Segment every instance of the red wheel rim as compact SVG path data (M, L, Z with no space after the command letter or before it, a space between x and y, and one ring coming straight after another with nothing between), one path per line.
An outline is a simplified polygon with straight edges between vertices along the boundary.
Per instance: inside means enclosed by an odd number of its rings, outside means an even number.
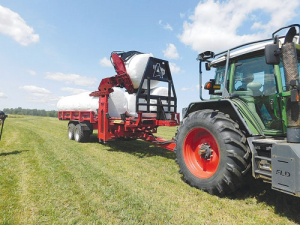
M199 178L203 178L205 179L211 177L217 170L219 163L219 148L217 143L213 135L207 130L203 128L195 128L189 132L185 139L183 147L184 148L183 153L184 159L188 168L192 174ZM199 153L200 147L205 144L209 145L212 151L211 155L210 160L201 157Z

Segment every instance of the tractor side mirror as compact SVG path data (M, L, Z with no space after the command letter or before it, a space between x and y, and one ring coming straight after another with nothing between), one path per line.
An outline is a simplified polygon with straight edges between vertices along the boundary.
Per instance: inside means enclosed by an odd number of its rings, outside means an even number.
M279 45L277 44L270 44L265 46L265 60L267 64L272 65L276 65L280 64L280 56L281 50L280 52Z
M205 65L206 71L210 71L211 68L209 63L205 63Z
M214 94L215 92L215 90L219 90L221 89L221 85L219 84L215 84L215 79L209 79L211 80L207 82L204 86L205 91L206 90L209 90L209 94Z

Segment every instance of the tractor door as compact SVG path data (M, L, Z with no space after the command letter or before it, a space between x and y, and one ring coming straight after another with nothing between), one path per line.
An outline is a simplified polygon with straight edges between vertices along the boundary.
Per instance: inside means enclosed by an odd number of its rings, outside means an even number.
M244 109L244 113L248 110L251 116L247 116L246 120L249 125L255 123L265 135L279 135L283 134L283 124L281 112L282 107L278 93L278 87L274 70L274 66L266 64L263 52L257 52L250 55L240 57L234 60L235 69L234 70L231 79L229 92L237 94L239 100L244 102L248 109Z

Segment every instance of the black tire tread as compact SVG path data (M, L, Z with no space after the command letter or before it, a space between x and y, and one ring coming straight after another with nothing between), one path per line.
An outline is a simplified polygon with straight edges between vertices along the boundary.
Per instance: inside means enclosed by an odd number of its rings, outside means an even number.
M80 123L76 125L75 130L75 141L80 142L86 142L88 139L90 135L90 131L85 131L82 127ZM78 139L76 139L76 136L78 132Z
M243 132L239 129L239 125L231 119L229 115L218 111L208 109L206 110L201 110L190 113L182 122L182 123L178 128L175 136L176 146L174 150L177 156L175 162L179 164L180 168L179 172L183 175L183 180L190 185L197 188L212 194L223 195L233 192L243 184L243 178L251 166L250 161L250 150L247 145L246 138ZM218 179L213 186L205 186L199 185L199 178L195 177L191 180L191 173L185 170L189 170L183 166L186 162L181 162L182 158L178 155L183 153L179 142L182 142L183 138L181 136L184 129L199 120L207 121L209 120L211 129L216 129L220 133L223 142L226 147L224 150L227 159L225 172Z
M74 140L74 136L75 130L76 125L73 123L69 123L68 126L68 137L70 140ZM71 137L70 136L70 132L72 132Z

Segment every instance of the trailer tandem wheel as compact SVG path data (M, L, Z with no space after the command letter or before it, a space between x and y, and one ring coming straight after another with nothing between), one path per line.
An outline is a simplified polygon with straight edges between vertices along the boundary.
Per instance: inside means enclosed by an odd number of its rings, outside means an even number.
M245 174L250 167L250 159L249 154L250 150L246 144L246 139L244 135L239 129L237 123L232 120L224 113L211 110L202 110L191 113L182 123L178 130L176 137L176 147L175 151L177 156L176 160L180 167L180 171L183 175L183 179L192 186L210 193L211 194L223 195L234 191L241 186Z
M90 135L90 130L88 130L84 129L84 126L87 126L79 123L75 126L74 136L75 140L75 141L79 142L83 142L87 141Z
M68 137L70 140L74 140L74 136L75 128L76 125L73 123L69 123L68 126Z

